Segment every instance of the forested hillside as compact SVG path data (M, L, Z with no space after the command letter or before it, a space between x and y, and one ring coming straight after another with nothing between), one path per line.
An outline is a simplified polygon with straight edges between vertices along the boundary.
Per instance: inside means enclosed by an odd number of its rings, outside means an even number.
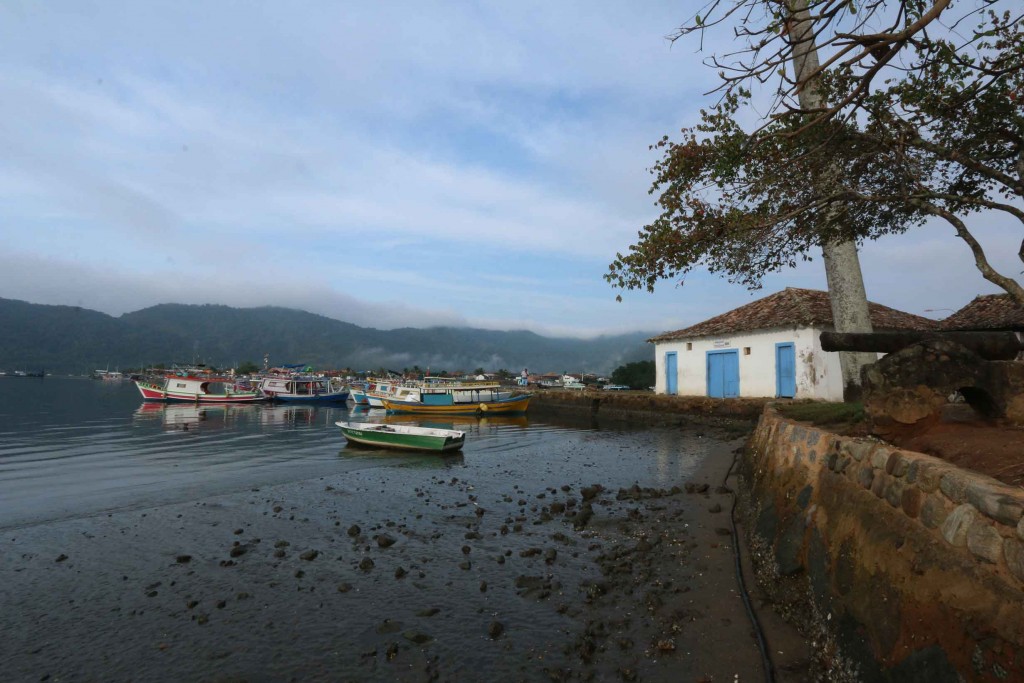
M448 327L381 330L363 327L298 310L277 307L233 308L229 306L164 304L115 317L78 307L41 305L0 298L0 370L44 368L47 372L81 374L97 368L125 368L158 363L198 362L227 367L249 360L260 364L267 353L273 363L306 363L323 368L350 367L357 370L418 367L439 370L508 369L518 373L524 366L534 371L609 373L623 363L649 359L653 350L644 340L652 334L643 332L584 340L546 337L526 331L500 331Z

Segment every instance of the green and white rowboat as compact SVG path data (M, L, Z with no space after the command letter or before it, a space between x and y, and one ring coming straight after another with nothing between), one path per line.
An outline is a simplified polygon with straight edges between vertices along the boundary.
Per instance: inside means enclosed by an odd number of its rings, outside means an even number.
M465 441L465 432L456 430L429 428L407 425L390 425L375 423L339 422L335 424L341 428L343 434L348 441L362 445L384 448L443 452L461 448Z

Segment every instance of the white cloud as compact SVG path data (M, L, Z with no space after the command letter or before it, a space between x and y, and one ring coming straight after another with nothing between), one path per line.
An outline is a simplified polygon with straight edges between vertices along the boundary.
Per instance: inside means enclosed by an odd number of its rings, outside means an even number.
M646 169L656 157L646 146L693 120L715 78L692 44L667 45L665 37L692 11L675 3L415 3L308 3L302 11L274 2L8 4L0 8L0 98L6 105L0 140L0 235L7 250L0 279L0 295L48 303L72 303L117 313L165 301L292 306L379 328L405 324L462 324L574 334L681 327L751 300L741 288L697 272L681 289L665 282L656 294L629 293L621 305L601 276L617 250L624 252L653 213ZM909 310L958 306L987 287L956 240L937 227L867 246L862 259L872 299ZM788 284L825 287L818 261L767 280L765 294ZM1014 273L1012 228L983 229L1001 268Z

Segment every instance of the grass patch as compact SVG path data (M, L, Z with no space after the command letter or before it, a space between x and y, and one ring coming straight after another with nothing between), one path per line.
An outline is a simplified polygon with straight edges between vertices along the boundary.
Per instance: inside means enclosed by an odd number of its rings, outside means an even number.
M852 425L864 421L865 417L863 404L859 402L847 403L813 402L805 403L776 404L776 408L780 414L787 418L810 423L815 426Z

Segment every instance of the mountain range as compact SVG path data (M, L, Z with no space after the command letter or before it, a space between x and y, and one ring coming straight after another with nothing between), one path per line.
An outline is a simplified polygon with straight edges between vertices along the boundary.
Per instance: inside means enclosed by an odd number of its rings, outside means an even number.
M234 367L247 360L261 365L266 353L272 365L303 362L319 368L351 368L356 371L413 368L440 370L508 369L516 374L525 367L537 372L589 372L607 374L622 364L652 358L652 348L645 342L653 333L639 332L586 339L545 337L528 331L498 331L470 328L441 327L382 330L364 327L299 310L276 307L238 308L220 305L162 304L115 317L80 307L45 305L0 298L0 370L45 370L49 373L83 374L96 369L113 369L176 362L200 362L220 367Z

